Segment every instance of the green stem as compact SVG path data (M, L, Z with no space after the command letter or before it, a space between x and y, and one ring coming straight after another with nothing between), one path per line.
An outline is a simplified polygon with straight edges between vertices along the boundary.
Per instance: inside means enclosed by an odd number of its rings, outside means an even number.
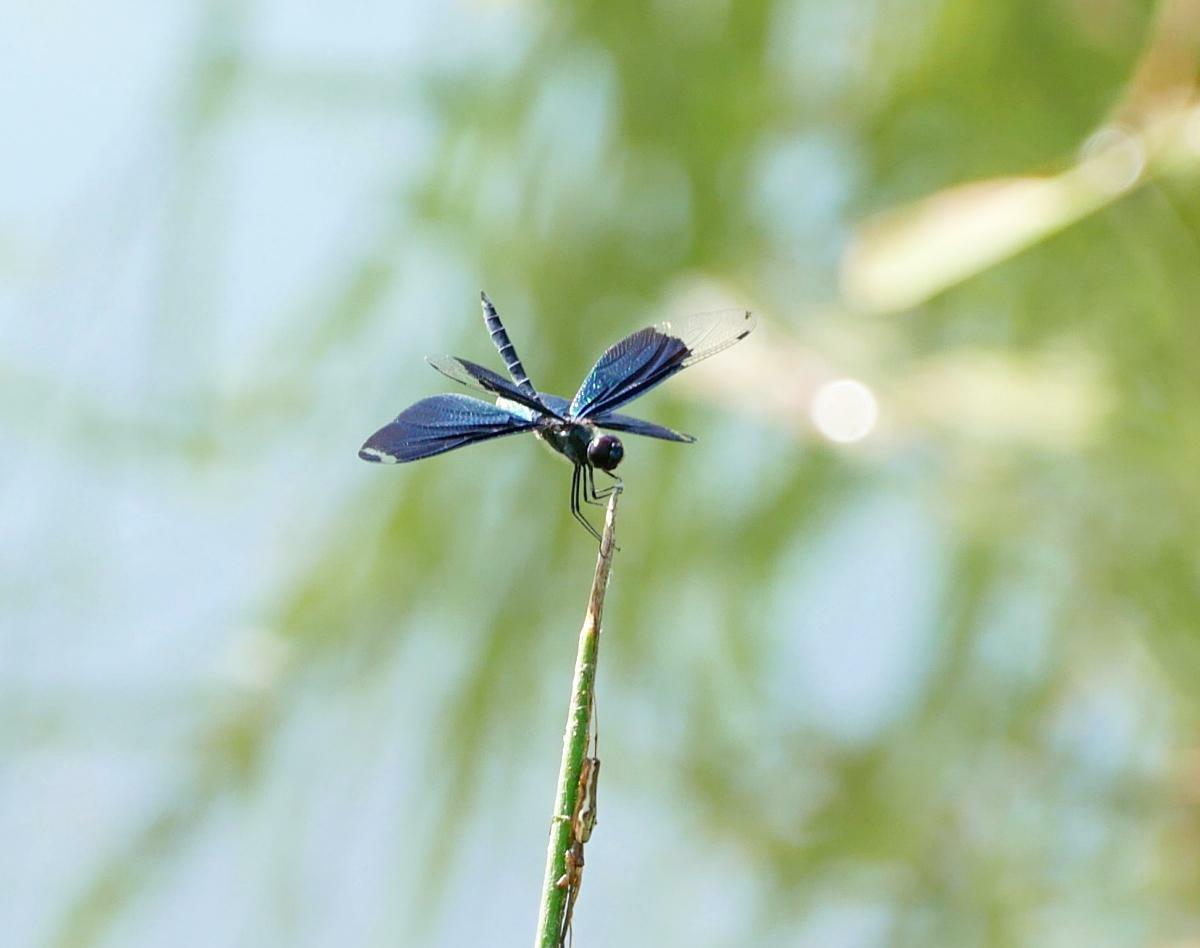
M558 948L568 893L557 884L566 871L566 855L572 841L571 819L575 809L583 761L587 753L594 702L594 685L603 607L615 549L613 538L618 491L610 497L593 581L585 618L580 634L562 756L549 841L535 948Z

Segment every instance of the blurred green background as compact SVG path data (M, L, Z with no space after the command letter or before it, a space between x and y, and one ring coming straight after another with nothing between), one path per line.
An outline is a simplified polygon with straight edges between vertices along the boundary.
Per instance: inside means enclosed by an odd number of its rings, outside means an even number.
M48 1L9 9L0 38L0 428L6 448L0 470L0 940L6 946L397 946L531 943L575 644L596 549L567 513L569 470L528 439L505 440L395 470L357 460L362 439L415 399L448 388L421 356L447 351L500 367L478 316L478 289L490 291L537 385L567 396L604 347L639 326L686 312L745 305L761 316L754 336L639 402L635 413L698 435L692 447L631 438L598 688L604 782L575 929L579 946L1188 945L1200 938L1200 753L1195 695L1200 662L1200 121L1196 95L1200 8L1196 0L856 0L378 3Z

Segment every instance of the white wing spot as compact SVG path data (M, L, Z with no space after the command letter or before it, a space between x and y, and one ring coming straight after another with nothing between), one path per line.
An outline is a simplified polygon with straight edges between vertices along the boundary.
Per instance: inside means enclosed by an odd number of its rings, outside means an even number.
M369 455L376 460L382 463L386 463L393 464L398 463L397 459L393 456L373 448L367 447L361 448L361 453L365 455Z

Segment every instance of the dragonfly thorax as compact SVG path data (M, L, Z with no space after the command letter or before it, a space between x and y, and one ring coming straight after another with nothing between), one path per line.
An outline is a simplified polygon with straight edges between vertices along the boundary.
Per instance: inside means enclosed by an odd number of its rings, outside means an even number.
M539 427L536 431L537 436L551 448L562 455L573 464L590 466L606 471L613 471L623 458L623 445L616 436L599 433L592 425L566 421L554 421Z

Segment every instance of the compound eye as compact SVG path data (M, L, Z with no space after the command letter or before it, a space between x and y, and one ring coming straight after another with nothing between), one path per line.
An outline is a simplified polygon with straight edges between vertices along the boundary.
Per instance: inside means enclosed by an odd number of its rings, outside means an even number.
M596 436L590 443L587 450L588 460L593 466L605 471L613 471L623 458L623 446L620 440L614 436L605 434Z

